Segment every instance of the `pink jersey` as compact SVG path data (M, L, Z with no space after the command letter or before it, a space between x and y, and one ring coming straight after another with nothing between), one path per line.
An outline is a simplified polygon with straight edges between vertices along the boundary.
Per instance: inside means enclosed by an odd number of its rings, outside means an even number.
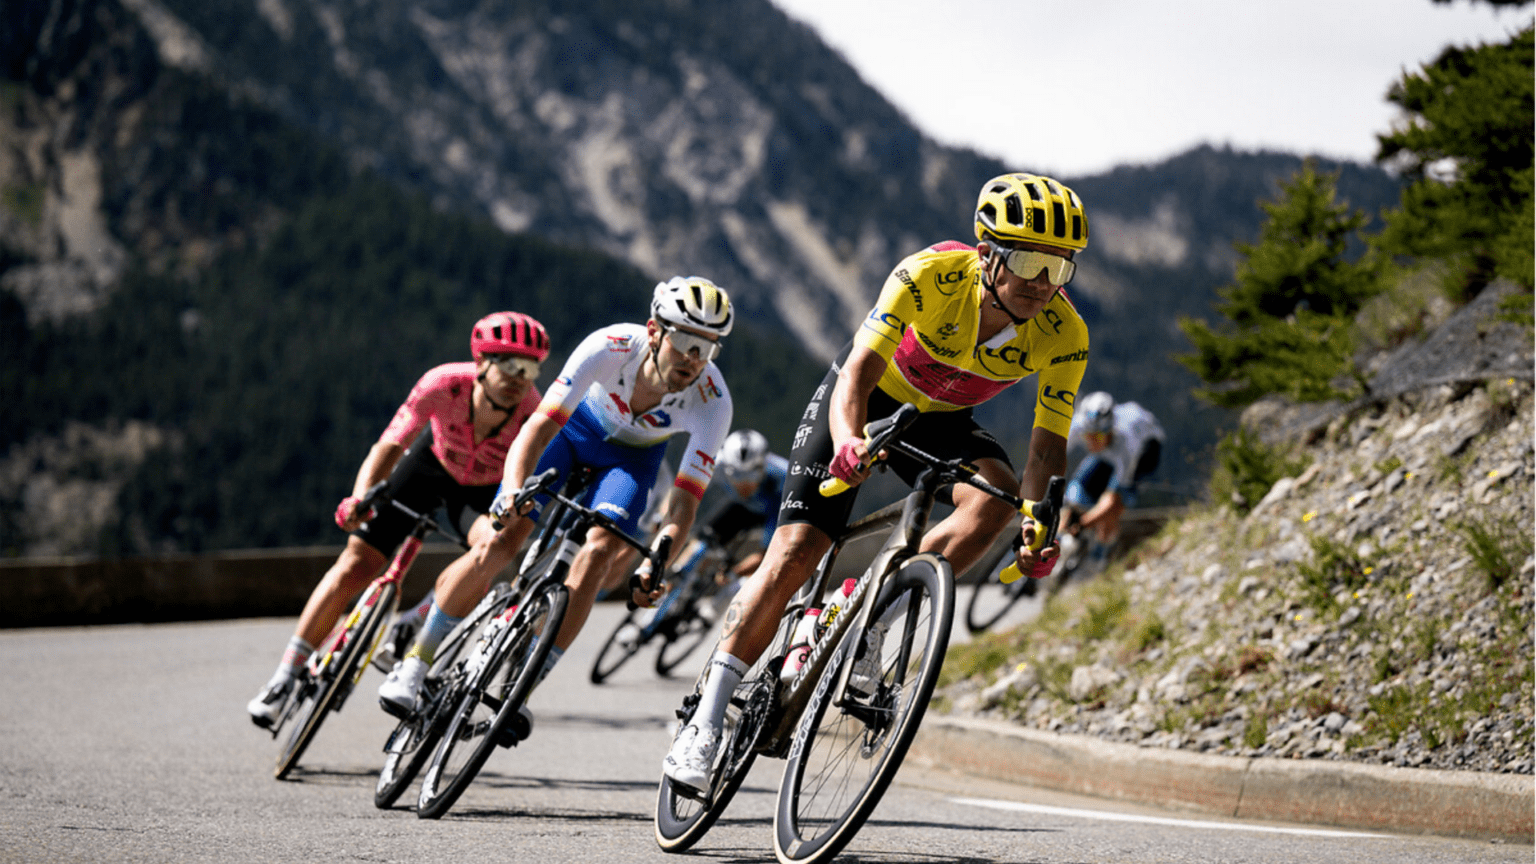
M525 421L538 407L541 395L536 387L530 387L511 417L495 434L477 445L474 441L474 425L471 414L471 402L476 376L476 365L470 361L441 365L429 371L417 382L379 440L408 447L427 423L431 422L434 453L442 465L457 482L465 486L495 485L501 482L504 464L512 443Z

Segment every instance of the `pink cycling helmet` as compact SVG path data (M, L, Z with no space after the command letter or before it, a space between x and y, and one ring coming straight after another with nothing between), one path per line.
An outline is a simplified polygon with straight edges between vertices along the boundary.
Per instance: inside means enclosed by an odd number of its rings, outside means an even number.
M522 313L506 311L490 314L478 321L472 329L471 346L473 356L477 361L487 354L511 354L530 357L540 362L544 361L550 352L550 341L546 330L535 318Z

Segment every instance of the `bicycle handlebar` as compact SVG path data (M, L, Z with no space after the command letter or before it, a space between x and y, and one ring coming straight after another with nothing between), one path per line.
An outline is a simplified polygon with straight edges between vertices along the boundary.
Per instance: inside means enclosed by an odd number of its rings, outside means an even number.
M1065 479L1059 476L1053 476L1049 481L1045 499L1039 502L1023 501L1020 512L1035 521L1040 529L1036 533L1035 541L1029 545L1032 550L1039 551L1054 542L1057 534L1064 497ZM1010 584L1023 576L1016 561L1009 564L1000 574L1000 581L1004 584Z
M919 417L921 411L912 403L904 403L896 412L885 418L867 423L865 427L866 450L874 460L878 461L880 452ZM837 477L832 477L820 483L819 490L824 497L833 497L851 488L847 482Z

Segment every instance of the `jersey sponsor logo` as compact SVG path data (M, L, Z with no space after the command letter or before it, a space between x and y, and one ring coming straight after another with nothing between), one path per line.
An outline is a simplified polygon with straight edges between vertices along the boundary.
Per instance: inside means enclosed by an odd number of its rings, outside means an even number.
M611 392L608 395L617 407L617 409L621 415L628 416L631 412L627 403L620 394Z
M1017 378L1022 377L1029 372L1027 352L1010 343L995 349L982 345L977 345L973 355L978 364L990 374L1000 377Z
M937 332L940 337L946 339L954 337L959 331L958 325L954 323L947 323L938 328Z
M905 268L900 268L893 275L905 286L913 298L916 310L920 312L924 309L921 290Z
M607 336L607 350L611 352L628 351L632 343L632 337L628 336Z
M569 388L572 384L572 377L562 375L556 379L555 383Z
M1051 365L1056 365L1068 362L1080 362L1085 361L1088 357L1088 349L1084 348L1072 353L1052 358Z
M707 473L712 473L716 461L713 455L707 453L696 448L695 453L699 460L699 465L706 470Z
M1064 320L1058 312L1050 308L1046 308L1039 314L1034 319L1043 331L1048 324L1054 333L1060 334ZM1043 323L1039 323L1043 319Z
M871 312L867 320L873 322L901 333L905 331L906 327L905 322L894 314L883 311L877 308Z
M705 376L698 384L701 395L706 403L712 398L721 398L723 394L719 387L713 380L713 376Z
M940 345L932 340L925 334L917 330L913 330L917 337L930 352L940 357L953 358L960 356L962 352L960 348L947 348Z
M613 514L614 518L620 521L628 519L629 515L628 509L620 506L611 502L600 502L594 509L600 512L605 512Z
M1017 379L998 381L943 362L935 358L908 333L896 350L893 360L903 378L914 388L934 400L958 406L970 406L982 403L1012 384Z
M945 273L938 273L934 275L935 286L941 295L948 296L954 296L957 292L966 275L964 269Z
M671 416L666 411L658 410L654 410L638 418L636 422L655 428L667 428L671 426L673 422Z
M1043 385L1040 390L1040 400L1042 404L1057 410L1062 410L1070 416L1075 400L1075 391L1054 389L1049 385ZM1051 405L1052 402L1061 403L1056 405Z

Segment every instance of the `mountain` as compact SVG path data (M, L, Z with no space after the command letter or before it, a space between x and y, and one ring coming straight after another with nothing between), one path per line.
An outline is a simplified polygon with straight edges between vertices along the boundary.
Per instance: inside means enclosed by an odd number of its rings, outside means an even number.
M818 371L854 330L894 262L932 241L971 238L970 211L982 180L1015 166L928 140L811 31L761 0L562 3L509 0L323 3L310 0L19 0L0 23L0 397L13 407L0 422L0 549L113 550L305 543L322 536L324 511L414 376L428 364L462 356L460 332L488 306L512 305L540 316L564 345L595 326L643 314L646 283L680 272L707 275L729 289L744 314L744 330L722 357L744 422L763 427L781 450ZM1256 205L1301 165L1300 156L1202 147L1161 164L1066 180L1085 197L1095 233L1071 292L1094 333L1087 387L1139 400L1161 416L1170 435L1167 475L1185 496L1200 486L1202 455L1228 416L1191 401L1191 377L1166 355L1186 349L1176 316L1205 313L1236 262L1231 242L1256 238L1263 215ZM1341 194L1367 213L1396 202L1397 183L1374 167L1322 164L1340 171ZM235 491L216 492L208 471L233 471L261 494L295 499L274 509L306 508L270 523L243 522ZM1015 449L1028 436L1030 399L1003 397L982 414ZM266 402L240 410L248 381L185 371L196 366L274 377ZM298 383L345 368L347 398ZM124 528L125 495L160 514ZM212 424L278 430L279 453L257 435ZM167 460L198 463L172 490ZM339 366L338 356L378 359Z

